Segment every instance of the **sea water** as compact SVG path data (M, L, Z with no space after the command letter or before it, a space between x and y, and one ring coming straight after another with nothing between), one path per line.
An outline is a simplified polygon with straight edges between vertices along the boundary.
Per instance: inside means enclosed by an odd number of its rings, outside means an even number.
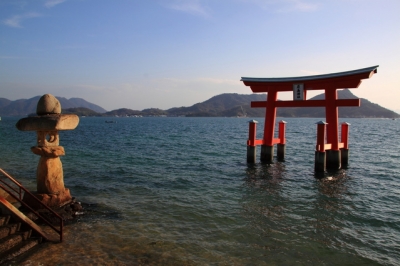
M400 258L400 121L388 119L340 119L350 123L350 151L348 168L326 174L324 178L316 178L314 171L314 155L316 140L316 122L324 119L312 118L284 118L287 123L285 162L246 164L246 144L249 118L112 118L114 123L106 123L110 118L82 117L76 130L60 132L60 144L67 152L62 158L65 185L77 199L83 203L86 213L65 228L64 242L40 250L25 260L23 265L277 265L399 265ZM0 167L22 182L29 190L36 190L35 172L39 157L30 151L30 147L36 145L36 132L19 132L15 126L18 118L4 117L0 123ZM262 138L263 118L254 118L259 121L257 137Z

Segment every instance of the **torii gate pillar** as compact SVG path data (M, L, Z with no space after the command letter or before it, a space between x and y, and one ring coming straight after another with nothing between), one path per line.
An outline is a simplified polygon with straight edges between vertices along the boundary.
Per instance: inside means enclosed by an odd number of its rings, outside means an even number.
M337 94L337 89L358 88L361 83L362 79L367 79L377 72L378 65L361 69L330 74L312 76L281 78L256 78L242 77L241 81L255 93L267 93L267 101L256 101L251 103L251 107L259 107L266 108L263 140L248 140L248 145L261 145L261 161L267 163L273 163L274 144L285 143L284 134L278 138L274 138L276 115L276 109L279 107L325 107L326 119L326 144L324 135L323 141L324 148L320 147L322 143L317 143L315 150L326 153L326 164L328 168L337 169L341 167L341 161L348 161L348 136L345 143L339 141L338 107L343 106L360 106L360 99L338 99ZM325 90L325 100L306 100L306 92L310 90ZM293 101L278 101L277 94L282 91L293 91ZM346 158L342 158L340 150L346 148ZM324 156L317 158L325 158Z

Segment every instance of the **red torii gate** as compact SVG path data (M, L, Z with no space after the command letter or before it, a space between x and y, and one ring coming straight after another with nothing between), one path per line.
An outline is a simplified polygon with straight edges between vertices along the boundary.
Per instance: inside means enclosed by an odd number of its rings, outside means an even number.
M338 99L337 94L337 89L346 88L358 88L362 79L367 79L377 72L378 65L371 67L349 71L329 74L298 77L276 78L258 78L242 77L241 80L246 86L250 86L251 90L255 93L267 93L267 101L259 101L251 102L251 107L254 108L262 107L266 109L263 140L257 140L249 141L248 146L262 145L260 161L268 163L272 163L273 159L273 145L279 143L285 143L284 139L274 137L277 107L325 107L327 124L327 140L329 151L327 162L332 168L340 168L340 161L341 157L339 148L338 115L338 107L343 106L360 106L360 99ZM306 94L308 90L325 90L325 100L306 100ZM277 101L278 92L293 91L293 101ZM284 133L280 135L284 136Z

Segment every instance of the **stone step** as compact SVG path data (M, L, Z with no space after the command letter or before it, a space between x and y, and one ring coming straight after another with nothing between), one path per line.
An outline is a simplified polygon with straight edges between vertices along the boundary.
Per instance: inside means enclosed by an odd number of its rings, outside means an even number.
M8 216L1 220L5 225L0 226L0 265L18 265L18 261L25 256L28 256L37 249L39 244L43 241L42 237L32 237L33 231L27 225L17 222L15 222L15 218Z
M21 224L19 223L16 223L12 224L8 224L0 227L0 239L3 239L10 235L15 234L18 230L19 232Z
M14 247L20 244L24 241L28 239L30 236L31 232L30 230L28 231L22 232L18 232L12 235L10 235L1 240L0 241L0 257L2 257L1 255Z
M14 265L13 260L20 259L22 255L23 256L26 255L28 251L32 250L33 248L37 246L41 243L42 239L41 237L37 238L30 238L22 242L18 245L3 253L0 253L0 265L2 265L6 263L9 264Z
M0 215L0 226L7 225L10 219L10 216L8 215Z

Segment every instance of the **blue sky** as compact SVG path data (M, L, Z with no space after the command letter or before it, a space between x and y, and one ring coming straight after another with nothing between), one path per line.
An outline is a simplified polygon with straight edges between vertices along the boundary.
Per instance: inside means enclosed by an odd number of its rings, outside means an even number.
M108 110L127 108L138 110L154 107L163 109L191 105L222 93L250 94L251 90L240 82L240 77L275 77L300 76L338 72L379 65L378 73L351 91L356 95L393 110L400 110L400 0L177 0L0 0L0 97L12 100L28 98L47 93L68 98L77 97L99 105ZM291 99L291 93L280 93L278 99ZM307 97L323 92L317 91Z

